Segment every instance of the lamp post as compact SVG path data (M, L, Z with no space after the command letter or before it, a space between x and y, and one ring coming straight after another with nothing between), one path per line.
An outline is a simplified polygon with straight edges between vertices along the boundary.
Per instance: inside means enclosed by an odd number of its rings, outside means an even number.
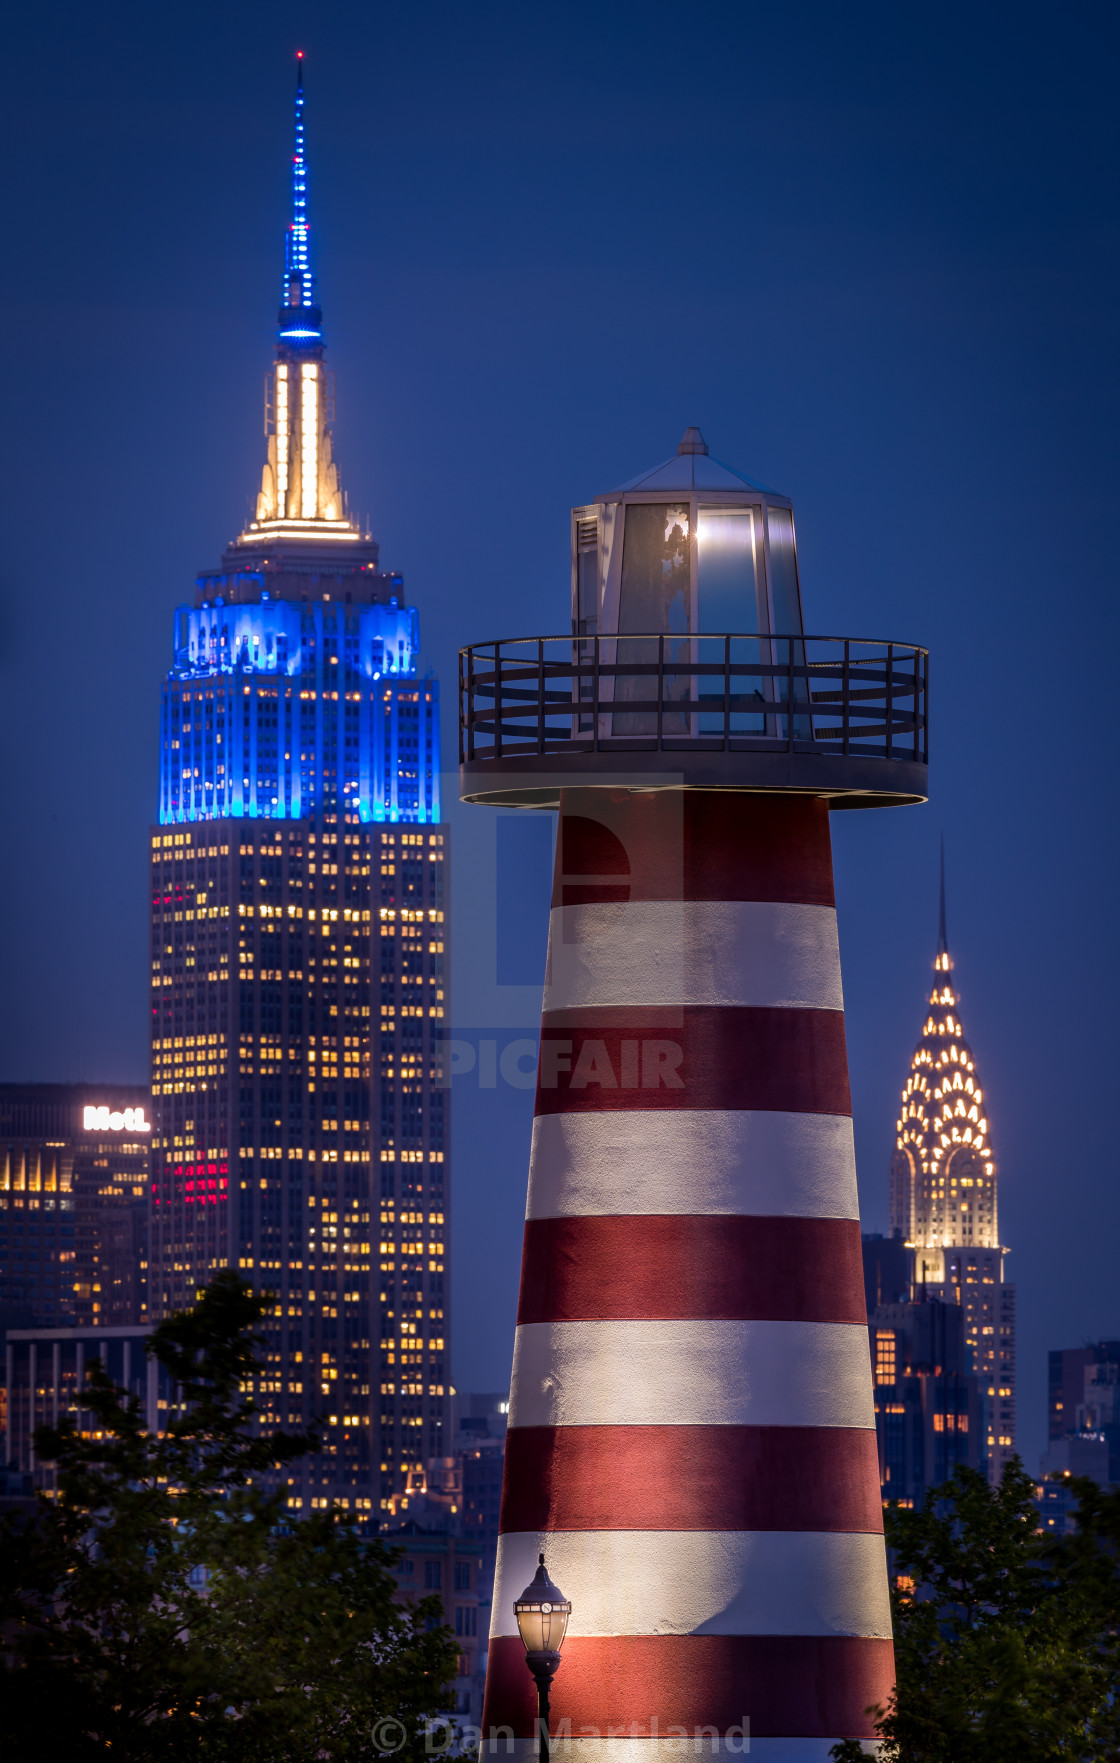
M542 1552L537 1571L531 1583L513 1604L520 1635L526 1651L526 1663L536 1683L538 1694L539 1763L549 1763L549 1694L551 1681L560 1663L561 1651L572 1607L548 1576Z

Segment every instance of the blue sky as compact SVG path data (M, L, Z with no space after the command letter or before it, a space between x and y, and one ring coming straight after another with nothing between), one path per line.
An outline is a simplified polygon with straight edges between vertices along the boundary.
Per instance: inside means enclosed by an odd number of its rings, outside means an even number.
M1107 5L785 6L255 4L161 9L126 1L96 10L65 3L24 10L9 23L5 420L0 441L0 806L7 850L0 868L0 1074L9 1079L145 1077L145 838L155 804L158 687L170 657L171 613L242 522L260 471L262 390L279 290L293 50L306 49L313 245L338 396L337 451L345 486L420 608L425 655L445 684L445 766L453 768L455 650L467 640L562 629L567 609L567 509L671 453L685 425L699 423L717 456L794 497L809 628L925 642L932 650L932 798L927 808L837 817L835 847L861 1187L867 1225L883 1226L895 1100L918 1029L936 936L936 852L946 834L950 937L968 1031L988 1090L1010 1264L1020 1290L1020 1437L1032 1466L1043 1438L1046 1348L1120 1330L1116 1137L1111 1112L1116 1054L1116 571L1117 21ZM461 1083L456 1147L456 1366L466 1388L500 1387L508 1369L531 1098ZM501 1045L526 1033L523 992L496 994L479 947L526 976L545 921L543 835L500 832L490 810L455 810L456 1026ZM497 851L517 876L497 934Z

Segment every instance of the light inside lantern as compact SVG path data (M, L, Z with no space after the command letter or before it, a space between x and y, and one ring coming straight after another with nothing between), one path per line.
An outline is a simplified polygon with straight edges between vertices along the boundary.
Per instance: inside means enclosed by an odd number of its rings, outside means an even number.
M527 1653L560 1653L571 1612L571 1604L550 1580L541 1553L535 1578L513 1605L520 1635Z

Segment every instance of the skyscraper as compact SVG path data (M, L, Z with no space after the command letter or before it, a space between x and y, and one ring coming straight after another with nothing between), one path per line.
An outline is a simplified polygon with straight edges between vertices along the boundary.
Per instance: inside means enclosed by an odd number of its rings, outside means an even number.
M1120 1340L1102 1340L1073 1348L1052 1350L1048 1356L1048 1415L1049 1457L1055 1464L1061 1460L1062 1447L1076 1440L1083 1452L1087 1440L1094 1440L1103 1459L1107 1479L1120 1486ZM1091 1473L1087 1470L1076 1470L1072 1473Z
M908 1506L920 1505L926 1492L948 1481L957 1463L978 1469L985 1461L985 1420L988 1408L965 1337L965 1312L959 1304L929 1297L924 1288L913 1286L917 1251L895 1236L888 1239L873 1233L863 1237L864 1276L873 1375L879 1466L883 1498Z
M986 1398L985 1443L990 1477L996 1482L1015 1450L1015 1288L1003 1278L1005 1251L999 1239L996 1165L990 1138L986 1102L972 1050L964 1036L946 931L944 863L942 858L938 946L926 1016L903 1089L890 1172L890 1228L916 1249L915 1280L931 1296L959 1303L964 1311L965 1339Z
M120 1326L143 1322L146 1311L146 1231L151 1129L148 1091L115 1085L0 1084L0 1327Z
M377 543L349 517L331 450L333 396L311 263L301 67L296 90L292 194L277 342L266 398L267 453L254 517L175 615L174 659L163 689L159 826L151 834L151 1016L154 1131L150 1295L155 1316L187 1303L217 1267L230 1264L278 1299L267 1326L268 1369L255 1394L270 1423L294 1426L322 1414L327 1448L296 1471L288 1495L293 1509L341 1502L366 1518L390 1512L448 1445L448 1118L439 1058L447 1012L447 829L440 821L438 682L418 672L418 620L397 574L380 569Z

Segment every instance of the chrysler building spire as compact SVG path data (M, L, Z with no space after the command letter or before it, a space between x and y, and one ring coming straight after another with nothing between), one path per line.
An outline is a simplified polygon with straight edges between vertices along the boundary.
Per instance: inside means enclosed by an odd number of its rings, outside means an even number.
M903 1087L889 1178L891 1230L915 1249L915 1281L926 1296L962 1305L965 1336L985 1397L985 1447L989 1476L996 1482L1015 1447L1015 1287L1004 1278L1005 1249L1000 1242L995 1159L990 1139L987 1104L973 1052L964 1034L947 937L944 851L941 847L938 942L924 1021Z
M895 1152L891 1165L891 1227L919 1248L998 1245L995 1165L988 1130L987 1109L972 1050L964 1036L946 934L944 850L942 846L940 873L939 930L934 982L927 1001L926 1015L902 1093Z
M324 363L322 324L311 260L304 108L303 52L297 58L291 189L291 213L285 237L285 262L275 361L267 383L265 424L268 447L253 519L231 548L305 553L368 546L367 536L349 519L332 452L333 398L331 380Z

